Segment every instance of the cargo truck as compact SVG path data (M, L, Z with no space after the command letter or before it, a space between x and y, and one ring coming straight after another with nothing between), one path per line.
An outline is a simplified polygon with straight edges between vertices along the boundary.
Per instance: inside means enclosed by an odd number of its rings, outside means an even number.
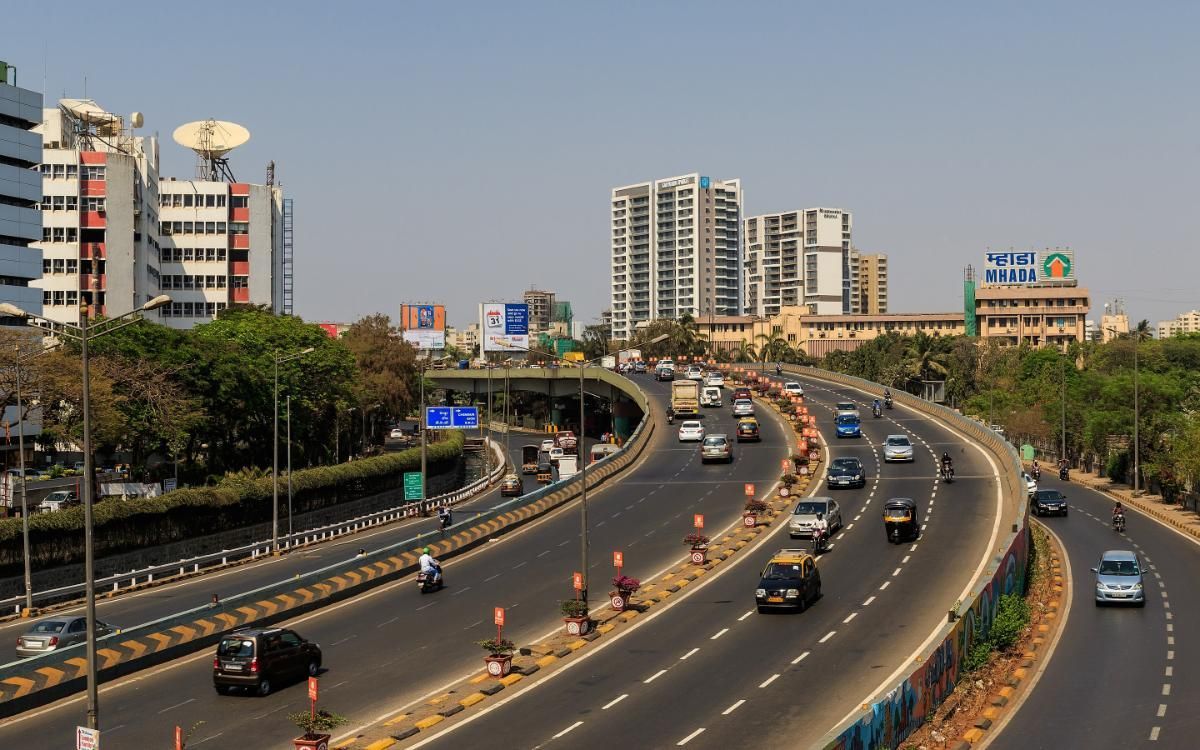
M700 409L700 382L689 380L676 380L672 382L671 405L676 416L698 414Z

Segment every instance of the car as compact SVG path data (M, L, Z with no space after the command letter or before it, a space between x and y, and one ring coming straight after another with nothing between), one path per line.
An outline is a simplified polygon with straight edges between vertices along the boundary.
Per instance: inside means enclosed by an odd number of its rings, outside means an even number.
M559 459L565 455L565 451L561 447L554 446L547 451L551 464L557 466Z
M732 397L733 401L742 400L752 400L752 393L747 387L740 387L733 390Z
M705 376L704 385L711 387L722 388L724 385L724 381L723 376L720 372L712 371Z
M633 369L634 374L645 374L647 371L647 364L643 361L639 360L639 361L634 362Z
M835 413L837 417L845 414L860 416L857 405L852 402L839 402L835 404Z
M760 574L760 579L755 591L755 599L758 612L764 613L773 609L784 608L801 611L821 597L821 579L815 558L805 549L781 549L772 556Z
M702 463L707 463L710 461L722 460L727 463L732 463L733 459L732 445L727 435L721 434L709 435L704 438L701 448L701 457Z
M754 411L753 403L750 399L744 398L734 400L732 410L733 416L737 417L754 416Z
M1099 565L1090 570L1096 574L1095 583L1095 602L1097 606L1110 603L1131 604L1143 608L1146 602L1142 575L1144 568L1138 555L1129 550L1108 550L1103 553Z
M833 498L825 497L816 497L800 500L794 508L788 523L788 531L791 538L807 537L812 538L812 527L816 519L817 513L822 513L829 526L830 533L834 533L843 527L843 520L839 504Z
M516 474L508 474L501 480L500 490L501 496L519 496L523 494L523 482L521 477Z
M697 365L692 365L687 368L685 375L685 379L696 381L703 381L704 375L703 369Z
M837 438L856 438L861 437L861 421L856 415L842 414L836 417L835 422Z
M1032 499L1038 490L1038 486L1037 481L1033 479L1031 475L1023 471L1022 474L1022 478L1026 486L1029 500Z
M700 400L702 407L716 407L718 408L722 406L722 393L721 388L712 386L705 386L702 390Z
M788 381L783 384L783 392L789 395L800 396L804 396L804 389L800 383L793 381Z
M389 435L389 439L395 440L398 439L403 439L405 436L403 429L398 427L390 429Z
M69 490L57 490L48 494L37 506L37 511L52 511L61 510L70 507L79 503L79 499L76 492Z
M907 435L898 434L886 436L884 447L884 462L899 462L904 461L911 462L915 460L913 447Z
M318 645L304 639L293 630L281 628L250 628L233 632L223 637L217 647L213 662L213 683L217 694L226 695L234 688L244 688L260 696L267 696L278 684L318 676L322 663L322 652Z
M573 431L569 430L561 430L556 433L554 440L555 445L562 448L567 453L572 454L577 452L578 446L578 441Z
M542 440L540 447L540 452L550 453L548 452L556 446L555 440L551 438Z
M674 381L674 367L663 367L661 366L656 368L655 373L655 379L658 381Z
M865 470L860 460L854 457L839 457L830 463L826 476L826 483L831 489L835 487L864 487L866 479Z
M85 642L87 637L87 621L85 616L69 616L53 617L35 623L17 639L16 654L18 658L28 658L52 652ZM101 637L116 632L116 628L103 622L96 620L96 636Z
M1036 516L1055 515L1068 516L1068 507L1065 496L1059 490L1051 489L1037 490L1030 502L1031 509Z
M705 434L705 430L701 422L693 420L683 421L678 430L678 440L682 442L691 441L697 442L703 441Z
M752 417L740 419L737 424L736 431L736 438L738 442L750 441L761 442L761 435L759 423Z

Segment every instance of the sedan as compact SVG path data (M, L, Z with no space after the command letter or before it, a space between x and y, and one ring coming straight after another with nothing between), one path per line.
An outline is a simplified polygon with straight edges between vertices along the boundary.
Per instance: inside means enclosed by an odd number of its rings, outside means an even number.
M750 399L746 399L736 399L733 404L733 416L738 417L754 416L754 410L753 403Z
M830 488L839 487L865 487L865 470L860 460L853 457L834 458L828 469L826 480Z
M705 438L702 444L701 453L702 464L711 461L723 461L727 463L732 463L733 459L732 446L728 436L722 434L720 435L710 435Z
M397 427L391 429L389 435L389 439L395 440L399 439L403 439L405 437L404 432L402 428Z
M703 440L705 435L705 431L701 422L693 420L682 422L678 430L678 440L682 442L698 442Z
M724 380L722 374L718 372L709 372L706 376L704 384L707 386L720 388L724 386Z
M521 477L516 474L508 474L503 478L500 488L500 492L502 496L519 496L523 494L523 482Z
M1103 553L1099 566L1090 569L1095 575L1095 602L1097 606L1109 603L1126 603L1141 607L1145 605L1144 584L1142 578L1143 567L1138 557L1134 552L1125 550L1110 550Z
M906 435L889 435L886 439L884 449L884 462L903 461L911 462L914 461L914 452L912 444Z
M1031 508L1036 516L1053 515L1068 516L1068 507L1065 496L1060 491L1053 489L1036 491L1030 503Z
M565 455L565 451L561 447L554 446L547 451L551 464L557 466L560 458L561 458Z
M837 416L848 415L859 416L859 411L857 405L852 402L838 402L835 406L835 412Z
M732 395L734 401L741 399L750 400L752 397L751 391L747 388L743 387L735 388Z
M1032 478L1032 476L1025 472L1022 472L1022 478L1025 483L1029 499L1032 499L1038 491L1038 486L1037 481Z
M543 452L549 452L552 448L556 447L555 439L545 439L541 442L540 451Z
M39 621L17 639L16 654L20 659L48 653L86 641L87 623L85 616L65 616ZM101 637L115 632L115 628L97 620L96 625L96 637Z

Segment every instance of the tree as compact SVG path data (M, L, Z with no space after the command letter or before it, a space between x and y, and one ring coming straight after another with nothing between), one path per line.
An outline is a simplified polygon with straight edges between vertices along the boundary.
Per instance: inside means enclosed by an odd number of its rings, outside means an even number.
M399 330L393 327L387 315L375 314L361 319L350 326L340 340L353 357L358 369L358 378L354 399L359 408L381 404L380 417L398 419L407 415L412 409L419 384L416 379L416 350L401 339Z
M609 349L608 332L608 327L599 324L586 326L583 331L582 350L588 361L598 359L608 353Z
M948 373L947 357L940 344L940 337L932 337L921 330L909 340L905 350L906 368L910 376L922 381L929 380L934 375L944 376Z

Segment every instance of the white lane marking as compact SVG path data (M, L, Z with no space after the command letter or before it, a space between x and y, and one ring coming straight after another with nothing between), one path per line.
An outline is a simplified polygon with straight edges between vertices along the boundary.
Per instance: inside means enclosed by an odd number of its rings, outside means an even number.
M455 596L465 592L471 589L471 586L466 586L455 590L452 594L452 596Z
M1171 683L1164 683L1162 686L1162 696L1169 696L1171 692Z
M901 571L901 567L897 567L892 573L892 577L895 577L899 575Z
M829 631L826 635L821 638L818 642L823 644L835 635L836 631Z
M729 631L729 628L724 628L715 634L716 635L711 636L710 640L715 640L719 638L724 634Z
M857 612L852 612L843 620L843 624L847 624L853 620L857 616Z
M502 575L501 573L497 573L483 580L485 583L495 579L501 576Z
M1167 632L1173 632L1173 624L1169 622L1166 626Z
M158 714L162 714L172 710L186 705L195 701L195 698L190 698L182 702L168 707L158 711Z
M699 651L701 649L698 647L692 649L688 652L679 658L681 660L685 660Z
M705 728L701 727L685 737L677 743L677 746L683 746L700 734L704 732Z
M629 696L627 694L623 694L618 697L603 706L601 710L606 710L616 705Z
M807 657L811 653L807 651L801 654L790 662L792 665L796 665Z
M1167 704L1159 704L1157 712L1157 717L1164 717L1167 710Z
M1173 666L1169 666L1165 667L1165 672L1164 676L1167 677L1172 677L1173 675Z
M396 621L400 618L397 616L378 624L376 627L379 628L383 627Z
M1175 640L1174 636L1169 636L1168 635L1167 640L1168 645L1175 645Z
M223 735L223 732L219 732L202 740L192 743L187 743L194 747L209 741L210 740L215 739ZM109 732L113 731L112 729L108 729Z
M854 524L855 526L854 522L851 522L850 524L846 526L846 529L847 531L853 528Z
M750 610L738 618L739 623L740 622L751 616L755 611L756 610Z
M868 606L877 598L873 595L872 595L862 603L862 606Z
M351 635L337 641L331 643L330 646L336 646L349 641L357 637L357 634L351 634Z
M567 728L552 736L554 740L562 737L570 732L579 726L584 722L581 721L577 721Z
M648 684L656 679L666 673L667 669L662 669L650 677L644 680L644 684Z
M745 703L745 699L740 699L723 711L721 715L728 715Z
M1174 660L1175 654L1174 650L1168 650L1167 653L1167 660Z
M564 546L571 542L573 540L568 539L559 543L557 546L560 547Z
M911 546L910 551L911 552L912 552L916 550L918 546L918 543L915 543Z
M879 590L883 590L887 588L890 584L890 581L885 581L884 583L880 585Z
M759 685L760 689L768 687L769 685L781 676L778 672L767 679Z
M523 561L518 564L512 567L514 568L511 569L515 570L520 568L526 565L528 561Z
M910 559L911 555L906 555L902 560L902 564L907 564L907 563Z
M1150 741L1157 741L1159 736L1160 731L1160 727L1154 726L1151 731L1149 738Z
M545 550L537 555L537 558L540 558L550 553L550 550Z

